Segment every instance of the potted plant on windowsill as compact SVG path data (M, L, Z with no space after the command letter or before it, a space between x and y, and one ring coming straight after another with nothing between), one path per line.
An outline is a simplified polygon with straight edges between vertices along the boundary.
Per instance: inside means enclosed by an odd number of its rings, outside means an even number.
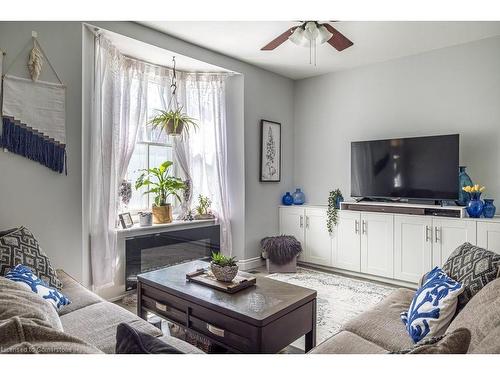
M182 107L176 109L162 110L156 110L157 114L147 123L152 125L154 129L158 128L162 131L166 131L167 135L174 136L179 136L183 134L189 135L189 128L198 129L198 125L195 120L184 113Z
M207 197L200 194L198 197L198 206L196 206L195 211L196 211L195 220L202 220L211 219L215 218L210 209L212 201Z
M170 203L167 203L167 199L171 196L176 197L180 201L181 199L178 192L185 189L185 183L177 177L170 176L168 175L170 167L173 165L173 161L166 161L159 166L160 167L140 170L143 172L136 181L135 187L138 191L141 187L146 187L147 191L143 194L147 194L151 193L155 195L154 202L152 207L153 223L157 224L172 223L172 208Z
M227 257L219 253L212 253L210 267L213 274L218 281L231 282L236 276L238 272L238 266L235 257Z

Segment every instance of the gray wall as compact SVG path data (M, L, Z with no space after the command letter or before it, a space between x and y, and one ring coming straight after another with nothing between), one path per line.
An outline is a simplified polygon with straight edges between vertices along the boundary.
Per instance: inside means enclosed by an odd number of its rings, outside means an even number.
M8 228L24 224L35 233L56 267L61 267L83 282L88 283L89 264L87 215L86 208L88 140L87 136L89 108L87 101L90 87L89 77L92 69L91 48L92 39L88 32L82 33L83 26L81 22L0 22L0 48L7 51L6 65L30 41L32 29L38 31L41 43L67 87L67 130L68 176L59 175L38 164L16 155L0 152L0 228ZM227 101L232 108L228 115L234 122L228 123L230 140L229 151L232 156L230 161L231 194L239 198L232 205L235 215L233 229L236 239L234 252L241 260L259 256L258 240L263 236L277 232L278 220L276 207L283 191L291 189L292 183L293 161L293 84L291 80L217 53L212 52L131 22L92 22L94 25L188 56L241 73L228 84L228 92L235 94ZM259 179L259 123L261 118L282 122L283 158L282 183L260 184ZM18 75L28 76L24 65L29 51L27 48L17 69L12 72ZM51 75L42 75L41 79L54 80ZM82 67L82 48L85 52Z
M350 196L350 141L454 133L460 133L461 139L460 154L461 164L467 165L473 181L487 186L487 196L500 199L500 64L500 38L496 37L377 64L302 80L295 82L294 114L295 128L294 183L304 188L308 201L317 204L326 204L329 190L339 187L346 196Z
M244 260L260 256L259 242L262 237L274 234L278 231L278 220L277 207L284 191L291 189L293 180L293 81L289 79L226 56L199 47L148 28L142 25L128 22L91 22L91 24L168 50L243 74L244 80L243 104L244 114L244 183L245 205L238 208L237 212L244 211L245 218L237 218L235 232L240 234L244 233L244 243L238 242L235 246L244 246ZM260 122L261 118L282 123L282 178L280 183L269 183L265 184L259 182L259 162ZM243 145L238 143L230 147L238 146L242 152ZM234 249L237 255L243 252L239 249ZM240 227L244 221L244 228Z
M38 31L40 43L63 81L67 85L66 108L68 175L60 175L39 164L14 154L0 152L0 228L9 228L21 225L27 226L36 236L44 249L50 256L56 266L65 269L78 279L82 279L82 217L81 198L82 192L81 181L81 71L82 65L81 42L81 24L73 22L0 22L0 49L7 52L4 69L31 40L31 30ZM30 48L26 48L23 54L9 73L24 77L29 77L26 67L27 58ZM40 80L57 82L46 62Z

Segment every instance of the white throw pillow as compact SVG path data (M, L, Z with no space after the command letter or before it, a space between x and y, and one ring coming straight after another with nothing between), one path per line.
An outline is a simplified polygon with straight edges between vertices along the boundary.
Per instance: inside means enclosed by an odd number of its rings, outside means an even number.
M464 290L464 286L451 278L439 267L435 267L426 277L422 285L417 291L409 308L408 312L401 313L401 318L410 336L415 343L419 342L426 337L437 336L444 334L454 315L457 307L458 297Z

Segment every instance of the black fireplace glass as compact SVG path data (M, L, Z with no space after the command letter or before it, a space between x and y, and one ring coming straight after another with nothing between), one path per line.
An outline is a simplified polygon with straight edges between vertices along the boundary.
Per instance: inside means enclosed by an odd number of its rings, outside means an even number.
M212 253L220 251L220 225L208 225L210 226L197 227L137 236L126 239L126 290L131 290L136 288L138 274L194 260L208 260Z

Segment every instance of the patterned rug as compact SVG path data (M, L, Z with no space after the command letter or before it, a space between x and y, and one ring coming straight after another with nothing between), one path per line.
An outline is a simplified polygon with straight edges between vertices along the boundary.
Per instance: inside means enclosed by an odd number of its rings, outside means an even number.
M317 345L324 341L339 331L342 325L352 318L369 309L375 305L391 292L394 288L387 286L324 272L298 267L296 274L272 274L267 277L277 280L312 289L317 291ZM302 337L291 345L303 349L304 347L304 340Z

